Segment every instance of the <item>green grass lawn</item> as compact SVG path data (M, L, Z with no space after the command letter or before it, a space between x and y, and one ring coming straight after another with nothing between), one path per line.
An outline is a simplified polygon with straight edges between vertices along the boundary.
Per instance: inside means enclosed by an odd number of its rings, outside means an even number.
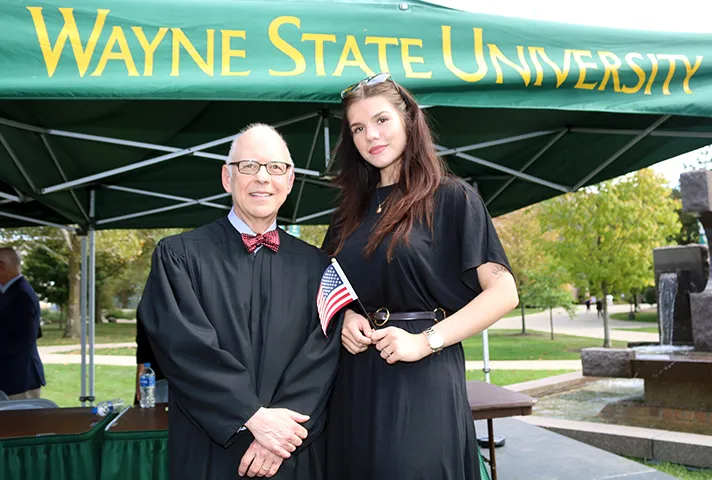
M95 355L104 355L127 356L136 356L136 348L104 348L102 349L95 349ZM80 354L81 352L79 349L74 351L66 352L61 352L61 354Z
M699 469L689 470L685 467L681 465L664 462L652 462L630 457L626 457L628 458L670 475L681 480L712 480L712 470L708 469Z
M42 389L42 397L52 400L61 407L71 407L82 406L78 400L80 393L80 365L65 365L49 364L44 366L47 386ZM122 398L126 404L132 404L135 390L135 367L110 366L99 365L95 367L95 398L99 401L117 398Z
M555 335L555 340L550 340L549 333L534 332L523 335L517 330L489 330L489 351L491 360L575 360L580 359L580 349L590 347L602 347L602 339L562 335ZM466 360L482 360L482 336L478 335L463 342ZM612 341L613 347L625 347L628 343L620 341Z
M136 329L136 324L116 323L103 323L95 325L95 343L119 343L135 341ZM80 344L80 338L63 338L64 330L56 323L42 325L43 337L38 340L38 346L61 345L65 345Z
M613 330L624 331L632 331L636 332L653 333L659 333L657 327L642 327L638 328L618 328Z
M628 319L628 312L614 313L610 315L610 318L617 320L648 323L658 323L657 314L655 311L644 311L636 313L636 314L634 319Z
M518 307L513 310L504 316L503 318L517 317L521 317L521 309ZM538 308L525 308L525 317L531 314L533 314L540 313L544 311L544 309Z
M572 372L572 370L494 370L490 372L490 382L496 385L503 386L515 384L548 377ZM468 370L466 373L467 380L476 380L485 381L484 373L480 370Z

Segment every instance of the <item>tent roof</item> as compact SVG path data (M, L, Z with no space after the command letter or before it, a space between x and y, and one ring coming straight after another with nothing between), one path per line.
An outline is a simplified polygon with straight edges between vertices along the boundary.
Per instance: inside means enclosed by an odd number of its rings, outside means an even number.
M27 222L20 217L83 225L90 223L90 192L95 191L95 228L194 226L224 214L230 203L219 182L220 167L235 131L256 121L280 125L299 170L297 186L280 213L282 223L326 223L337 192L329 181L338 166L331 164L328 152L334 146L341 116L338 93L345 86L387 66L397 80L413 91L432 119L451 170L477 184L493 216L638 169L712 142L712 66L707 65L712 36L613 30L470 14L416 2L373 1L369 2L178 2L106 1L100 9L90 0L70 0L49 7L0 5L0 26L9 38L0 49L0 193L0 200L23 200L0 204L0 227Z

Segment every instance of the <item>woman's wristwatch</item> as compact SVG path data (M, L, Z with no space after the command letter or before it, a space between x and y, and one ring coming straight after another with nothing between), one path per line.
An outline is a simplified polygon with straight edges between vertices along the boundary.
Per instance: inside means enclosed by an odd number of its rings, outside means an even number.
M443 349L444 345L444 340L441 334L435 331L433 326L422 332L424 334L427 342L431 349L433 353L439 353Z

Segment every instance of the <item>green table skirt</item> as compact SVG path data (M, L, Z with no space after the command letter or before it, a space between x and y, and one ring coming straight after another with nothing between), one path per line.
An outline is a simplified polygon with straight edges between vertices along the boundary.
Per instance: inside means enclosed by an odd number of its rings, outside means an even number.
M87 433L76 435L44 435L31 438L12 439L0 441L0 480L70 480L85 479L89 480L98 478L101 466L101 454L103 435L103 429L111 417L107 417L98 423Z
M168 431L153 431L149 432L105 432L101 461L101 471L100 480L169 480L168 449Z

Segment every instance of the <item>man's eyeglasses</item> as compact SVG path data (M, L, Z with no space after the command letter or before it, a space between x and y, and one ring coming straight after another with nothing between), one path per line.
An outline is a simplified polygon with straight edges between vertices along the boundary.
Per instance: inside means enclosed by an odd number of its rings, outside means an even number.
M285 162L273 161L265 163L261 163L254 160L242 160L228 163L228 166L236 166L240 174L253 175L257 174L260 168L264 166L268 174L277 176L281 176L286 174L292 166L291 164Z
M372 76L361 81L351 85L343 90L342 89L341 96L342 100L355 91L366 86L371 86L379 84L387 81L391 82L407 103L400 89L393 79L389 73L379 73L379 74Z

